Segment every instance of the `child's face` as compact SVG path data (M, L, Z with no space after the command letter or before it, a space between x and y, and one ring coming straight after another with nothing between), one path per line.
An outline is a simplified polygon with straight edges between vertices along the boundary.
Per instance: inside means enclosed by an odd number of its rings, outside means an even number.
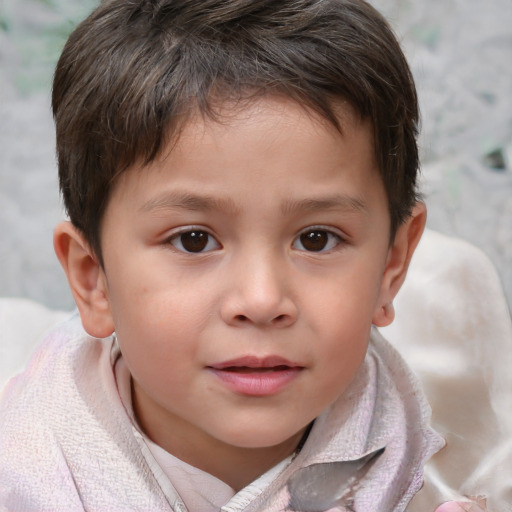
M125 361L134 379L134 403L140 422L154 440L172 451L174 444L192 441L206 451L210 443L246 448L270 447L298 439L302 430L344 391L353 378L365 357L371 324L387 324L384 305L392 298L394 261L386 194L376 167L370 125L359 121L347 106L341 109L342 135L331 126L288 99L264 98L218 123L198 117L188 122L177 144L146 168L131 168L118 180L107 208L101 232L105 274L100 273L111 315Z

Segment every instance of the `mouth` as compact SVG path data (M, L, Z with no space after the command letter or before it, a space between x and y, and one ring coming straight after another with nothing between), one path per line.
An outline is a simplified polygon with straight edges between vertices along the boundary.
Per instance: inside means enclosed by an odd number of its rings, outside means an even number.
M248 373L252 371L272 371L277 369L281 370L287 368L302 367L301 365L278 356L267 356L265 357L249 356L242 357L217 363L210 366L212 369L224 371L242 371Z
M243 374L258 373L267 373L285 371L293 367L285 365L280 365L272 367L260 367L238 366L232 366L221 369L223 370L221 371L241 373Z
M279 393L298 377L305 367L282 358L273 356L264 358L260 358L251 356L244 357L219 363L207 367L220 381L220 382L230 390L238 394L250 396L271 396Z

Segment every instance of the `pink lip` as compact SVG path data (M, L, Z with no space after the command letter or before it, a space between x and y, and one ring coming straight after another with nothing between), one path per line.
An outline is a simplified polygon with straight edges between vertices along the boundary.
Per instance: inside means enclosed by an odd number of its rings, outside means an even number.
M240 394L252 396L270 396L278 393L300 374L304 367L292 362L278 356L271 356L263 358L259 358L254 356L246 356L244 357L235 359L215 364L208 367L230 390Z

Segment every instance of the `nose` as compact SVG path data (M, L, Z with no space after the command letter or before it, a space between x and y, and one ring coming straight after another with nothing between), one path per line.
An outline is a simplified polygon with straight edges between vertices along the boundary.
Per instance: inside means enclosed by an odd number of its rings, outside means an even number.
M221 306L221 315L224 321L230 325L239 326L249 325L270 326L281 328L288 327L296 323L298 312L296 301L291 292L291 279L285 269L285 264L276 257L268 254L263 256L252 256L248 258L243 258L229 270L228 287Z

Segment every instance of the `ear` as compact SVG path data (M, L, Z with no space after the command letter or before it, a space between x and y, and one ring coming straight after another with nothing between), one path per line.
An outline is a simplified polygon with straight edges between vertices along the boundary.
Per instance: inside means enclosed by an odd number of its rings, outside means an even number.
M426 220L426 205L422 202L418 202L415 206L410 216L398 229L394 240L389 250L385 268L381 284L381 289L372 321L374 325L381 327L391 324L394 319L394 315L393 300L404 282L411 259L424 231Z
M114 330L114 324L110 308L106 276L96 257L80 231L69 222L61 222L54 231L54 248L57 256L66 274L74 299L79 310L83 326L87 333L94 337L103 338L112 334Z

